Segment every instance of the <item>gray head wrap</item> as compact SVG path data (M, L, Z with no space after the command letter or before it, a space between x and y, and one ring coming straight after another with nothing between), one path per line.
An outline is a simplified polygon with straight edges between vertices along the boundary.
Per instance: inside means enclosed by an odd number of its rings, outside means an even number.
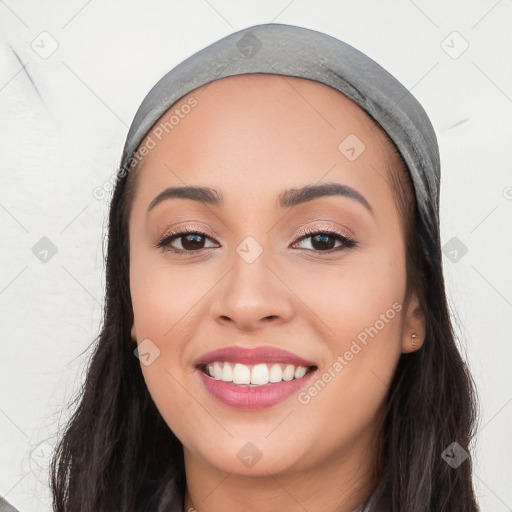
M129 130L123 153L119 177L123 178L136 163L133 156L141 142L161 116L178 100L198 87L223 77L253 73L265 73L310 79L333 87L354 101L380 125L399 150L408 168L414 188L420 217L420 233L425 260L439 273L440 258L439 235L439 201L440 169L439 152L435 132L425 111L411 93L388 72L364 54L334 37L312 30L284 24L264 24L246 28L229 35L192 55L161 78L145 97L136 114Z

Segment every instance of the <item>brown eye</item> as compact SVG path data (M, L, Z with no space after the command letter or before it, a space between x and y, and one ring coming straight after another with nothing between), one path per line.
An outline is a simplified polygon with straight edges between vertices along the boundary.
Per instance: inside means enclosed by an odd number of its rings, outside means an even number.
M197 252L203 249L212 247L212 245L205 247L206 242L212 240L207 234L199 231L182 231L180 232L175 232L169 233L156 245L161 249L179 253L182 252Z
M348 249L353 247L357 244L355 241L350 239L346 236L336 231L327 231L323 230L321 231L317 230L317 231L308 232L306 235L301 237L296 243L303 243L308 240L311 240L310 244L311 248L301 247L318 252L323 252L334 251L338 249Z

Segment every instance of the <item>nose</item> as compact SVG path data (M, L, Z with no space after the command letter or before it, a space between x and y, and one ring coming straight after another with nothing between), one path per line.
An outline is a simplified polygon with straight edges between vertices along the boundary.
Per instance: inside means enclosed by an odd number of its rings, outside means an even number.
M272 322L276 325L290 321L295 313L293 299L294 295L279 272L270 266L263 254L250 264L237 254L233 260L233 266L217 288L211 306L210 314L215 321L225 326L232 326L241 331L247 332L256 331Z

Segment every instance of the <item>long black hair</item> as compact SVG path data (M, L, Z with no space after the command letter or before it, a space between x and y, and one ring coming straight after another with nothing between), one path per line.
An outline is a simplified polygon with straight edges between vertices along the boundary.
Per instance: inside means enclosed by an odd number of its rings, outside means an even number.
M106 262L106 296L103 323L94 345L85 383L76 396L73 413L51 461L50 475L54 512L109 512L176 511L182 508L186 483L182 445L164 421L151 398L142 375L139 361L134 355L135 346L130 333L133 317L129 286L128 215L136 184L136 169L126 173L120 173L110 204ZM397 206L403 223L407 257L407 290L417 292L425 318L426 336L421 349L401 355L386 399L386 412L380 433L379 451L375 466L378 482L371 495L373 512L475 512L479 510L473 489L471 456L453 468L449 459L469 453L477 416L476 395L473 381L457 347L446 298L439 239L427 265L421 249L422 238L427 236L419 217L408 173L394 165L389 172Z

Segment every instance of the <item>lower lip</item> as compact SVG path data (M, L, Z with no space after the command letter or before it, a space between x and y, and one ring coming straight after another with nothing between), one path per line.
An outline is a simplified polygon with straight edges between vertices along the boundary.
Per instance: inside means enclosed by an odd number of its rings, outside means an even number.
M212 396L225 405L236 408L253 410L267 408L282 402L299 391L310 379L316 370L308 372L304 377L297 379L253 387L233 384L232 382L225 382L208 376L198 369L199 374L206 389Z

